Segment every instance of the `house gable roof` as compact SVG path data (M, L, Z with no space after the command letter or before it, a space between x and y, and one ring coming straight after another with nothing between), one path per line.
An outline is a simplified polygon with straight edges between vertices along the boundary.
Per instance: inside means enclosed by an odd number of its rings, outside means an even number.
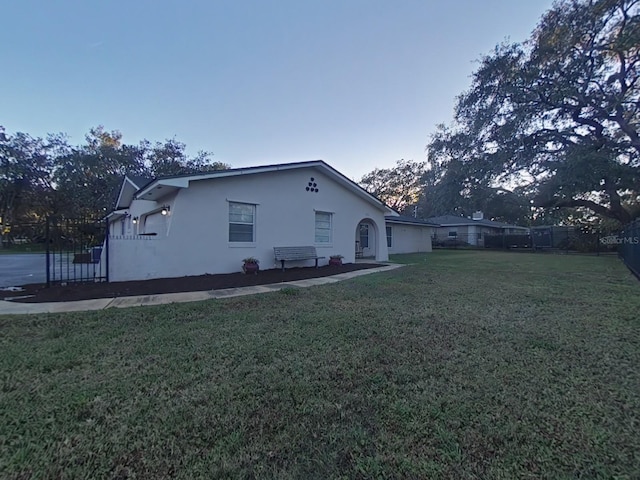
M470 226L479 225L487 227L498 228L502 229L507 228L513 228L526 230L527 227L503 223L485 219L479 220L475 220L464 217L452 215L442 215L444 216L431 217L425 220L443 227L452 226Z
M323 161L311 161L232 169L222 170L198 174L161 177L155 179L136 192L132 198L156 201L177 190L189 187L190 182L221 178L232 177L305 168L314 168L325 174L356 195L390 215L397 215L397 213L373 195Z
M131 203L135 195L135 193L152 181L151 178L126 174L124 178L115 204L115 210L120 209L127 208Z
M385 218L385 222L389 223L398 224L404 224L417 225L429 227L438 227L439 225L425 220L419 219L413 217L402 215L394 215L396 216L386 215Z

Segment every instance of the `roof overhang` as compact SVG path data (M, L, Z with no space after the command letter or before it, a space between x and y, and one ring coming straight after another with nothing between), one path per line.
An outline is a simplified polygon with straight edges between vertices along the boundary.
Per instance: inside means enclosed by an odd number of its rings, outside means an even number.
M395 211L367 191L321 160L314 161L233 169L216 171L208 173L175 177L161 178L154 180L135 195L136 199L157 201L181 189L188 188L191 182L222 178L299 169L304 168L313 168L325 174L357 196L378 208L386 215L398 215Z
M190 179L197 180L202 176L194 176L192 177L169 178L165 179L157 179L152 182L142 190L135 195L136 199L156 201L183 188L188 188Z
M128 210L124 209L120 209L114 211L110 213L105 217L104 217L108 222L112 222L124 217L126 217L129 215Z
M469 226L479 226L487 228L502 229L516 229L527 230L530 228L521 226L511 225L495 225L483 223L479 221L468 221L470 222L450 223L443 223L433 225L439 227L446 227Z
M474 222L470 222L468 223L464 222L462 223L444 223L438 224L435 226L442 227L446 227L467 226L479 226L477 225L484 226L488 226Z
M408 220L394 216L385 216L385 222L396 224L408 225L412 226L429 227L434 228L439 227L439 225L428 222L418 220L414 221Z
M138 185L134 180L127 176L125 176L120 189L118 197L116 203L115 208L118 209L128 208L135 196L136 192L140 189L141 185Z

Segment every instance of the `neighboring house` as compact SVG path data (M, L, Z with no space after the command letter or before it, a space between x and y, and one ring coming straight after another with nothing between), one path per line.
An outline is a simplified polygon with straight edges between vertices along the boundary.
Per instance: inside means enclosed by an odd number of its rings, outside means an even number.
M472 218L460 217L453 215L449 215L427 218L426 221L435 224L440 225L435 229L434 236L434 242L441 244L445 244L449 241L453 241L464 242L476 246L484 246L484 235L522 234L525 235L529 233L529 228L484 219L482 212L475 212Z
M224 170L200 174L158 178L151 181L129 177L124 180L115 210L109 216L109 277L111 281L118 281L239 272L244 258L253 257L258 258L262 269L276 268L273 247L315 245L318 255L326 257L319 264L327 264L330 255L342 254L345 262L355 262L357 242L367 241L365 253L379 261L386 261L395 242L404 251L414 244L419 251L430 251L430 245L423 237L426 225L415 225L401 221L397 213L323 161L306 162ZM288 262L288 266L311 266L312 261ZM389 230L385 226L391 226L391 250L387 246Z

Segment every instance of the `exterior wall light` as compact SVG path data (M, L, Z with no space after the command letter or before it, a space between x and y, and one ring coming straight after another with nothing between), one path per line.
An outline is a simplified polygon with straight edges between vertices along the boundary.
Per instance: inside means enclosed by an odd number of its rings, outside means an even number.
M132 222L133 224L137 224L138 222L138 218L137 216L132 218Z
M168 205L166 205L162 207L161 214L165 216L170 212L170 206Z

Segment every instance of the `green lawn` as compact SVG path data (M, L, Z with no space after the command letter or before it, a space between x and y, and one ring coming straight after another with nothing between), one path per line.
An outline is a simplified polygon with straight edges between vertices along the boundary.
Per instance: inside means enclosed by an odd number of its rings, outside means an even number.
M532 479L640 479L640 285L616 258L470 251L440 252L396 258L409 266L327 286L207 302L59 315L0 317L0 478L325 478Z

